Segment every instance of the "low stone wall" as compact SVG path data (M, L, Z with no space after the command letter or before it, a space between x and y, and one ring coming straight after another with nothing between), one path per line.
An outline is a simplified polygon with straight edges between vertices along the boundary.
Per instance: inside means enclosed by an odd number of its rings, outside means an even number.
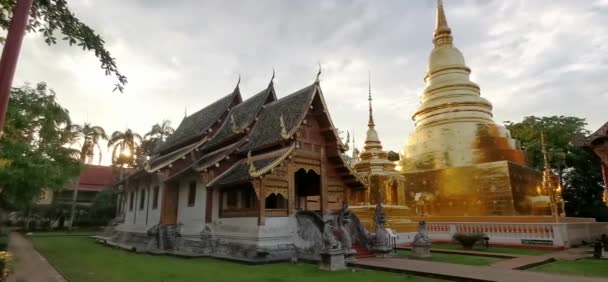
M602 222L577 222L555 223L507 223L485 222L428 222L429 235L433 241L452 241L452 236L456 233L460 232L465 233L472 233L477 232L486 234L490 239L490 243L507 245L566 248L582 244L583 241L590 242L598 238L603 234L608 234L608 223Z
M145 252L157 254L168 254L184 256L205 256L237 260L254 263L288 260L297 254L293 238L292 221L287 218L274 218L267 220L266 226L258 226L256 221L249 222L248 218L242 218L238 220L225 220L202 227L196 232L192 226L184 227L180 225L172 227L173 232L170 238L162 238L167 235L167 227L149 226L120 225L107 231L104 235L110 245L120 246L124 248L138 252Z

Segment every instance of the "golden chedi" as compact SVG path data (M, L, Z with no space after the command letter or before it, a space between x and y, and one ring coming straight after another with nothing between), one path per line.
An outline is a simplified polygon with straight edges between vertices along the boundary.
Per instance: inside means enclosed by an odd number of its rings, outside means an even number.
M401 153L401 160L398 168L405 177L408 196L407 203L416 208L417 213L424 215L448 216L527 215L537 214L544 215L549 213L548 204L542 188L542 174L526 166L524 152L520 149L517 141L511 138L509 130L493 122L492 106L489 101L480 96L480 87L469 79L471 71L466 65L463 55L453 44L453 37L445 16L442 2L438 0L436 25L433 41L434 46L429 59L427 72L424 78L426 86L421 96L421 104L413 115L415 130L409 137Z

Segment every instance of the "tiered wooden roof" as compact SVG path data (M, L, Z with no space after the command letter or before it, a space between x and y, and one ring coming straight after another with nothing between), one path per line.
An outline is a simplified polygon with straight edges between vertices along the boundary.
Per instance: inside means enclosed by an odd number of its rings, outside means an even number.
M131 175L132 178L152 173L158 173L163 181L167 181L185 173L198 173L213 170L207 184L220 186L249 180L269 172L294 152L297 137L295 133L313 107L313 100L316 101L314 115L323 117L327 126L324 132L326 140L330 140L327 150L327 156L343 171L342 175L353 187L362 188L363 184L346 163L342 156L346 147L340 139L328 113L318 81L278 100L277 100L272 80L266 88L243 102L238 85L233 92L190 116L184 118L175 133L156 149L157 154L147 164L144 170Z

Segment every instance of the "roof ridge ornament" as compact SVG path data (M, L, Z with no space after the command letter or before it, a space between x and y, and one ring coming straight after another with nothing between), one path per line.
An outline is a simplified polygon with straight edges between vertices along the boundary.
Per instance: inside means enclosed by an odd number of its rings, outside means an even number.
M320 83L320 76L322 72L322 67L320 61L318 64L319 67L318 72L316 76L315 83L318 83L316 84Z
M453 38L451 34L451 30L448 25L444 9L442 0L437 0L436 23L436 27L434 33L433 44L434 42L435 47L446 46L452 46Z
M235 90L240 89L239 87L240 87L241 78L241 74L239 72L238 76L238 80L236 85Z
M272 72L272 76L270 80L269 86L270 88L271 84L272 86L275 78L275 70L273 66Z
M280 123L281 133L280 134L283 139L289 139L290 137L290 136L287 130L285 125L284 118L283 114L281 114L279 118Z
M239 130L235 120L234 118L234 114L231 114L230 116L231 128L233 132L233 133L237 134L241 132L241 130Z
M256 172L256 169L252 159L252 152L250 149L247 154L247 162L249 166L249 174L252 174Z

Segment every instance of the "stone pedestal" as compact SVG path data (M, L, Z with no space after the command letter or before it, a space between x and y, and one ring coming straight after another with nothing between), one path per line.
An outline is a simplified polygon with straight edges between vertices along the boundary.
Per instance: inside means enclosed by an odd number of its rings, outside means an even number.
M353 249L348 249L350 250L345 250L344 257L345 262L356 262L357 260L355 255L357 254L357 251Z
M323 251L321 254L320 269L326 271L339 271L346 270L345 258L345 254L343 250L331 250L327 251Z
M411 252L410 257L415 258L430 258L431 256L431 246L433 246L429 243L427 244L414 244L413 243Z
M374 245L372 249L372 250L376 255L378 257L384 257L391 256L391 251L392 253L393 249L391 246L387 245Z

